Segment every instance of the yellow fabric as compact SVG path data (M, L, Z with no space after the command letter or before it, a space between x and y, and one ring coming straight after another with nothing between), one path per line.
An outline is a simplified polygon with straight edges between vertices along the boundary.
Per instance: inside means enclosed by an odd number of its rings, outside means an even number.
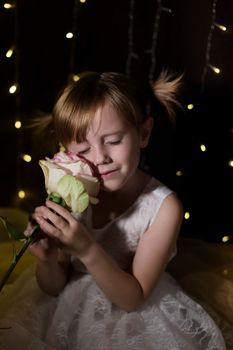
M4 275L10 266L13 259L13 249L15 248L18 252L22 246L22 242L14 242L14 248L12 242L1 242L0 245L0 279L2 279ZM11 283L16 280L25 269L30 265L35 263L35 258L31 255L29 251L27 250L16 265L12 273L7 281L7 283Z
M23 242L17 241L11 241L1 221L0 223L0 279L2 279L4 275L10 266L13 259L14 251L17 252L22 248ZM8 221L16 228L20 231L23 232L27 225L29 215L24 211L20 209L16 208L10 208L12 207L5 208L0 208L0 215ZM12 273L7 282L7 283L11 283L24 271L26 267L35 262L34 258L29 251L26 251L15 267Z
M0 216L6 219L11 223L14 227L23 232L27 225L28 219L29 214L26 212L18 208L6 207L0 207ZM4 241L8 241L8 236L4 227L2 223L0 221L0 242Z
M203 304L215 311L219 316L228 322L233 326L233 245L219 244L205 242L200 240L180 238L178 242L178 254L169 265L168 270L179 282L186 292Z

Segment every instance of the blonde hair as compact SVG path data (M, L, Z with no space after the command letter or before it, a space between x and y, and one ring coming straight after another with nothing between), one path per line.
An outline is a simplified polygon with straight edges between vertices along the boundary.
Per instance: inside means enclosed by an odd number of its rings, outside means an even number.
M157 113L161 113L161 107L165 110L171 119L174 119L175 113L175 107L180 106L177 97L177 93L180 87L182 76L174 78L168 71L163 71L153 85L141 86L129 79L124 75L120 73L108 72L102 73L90 72L86 72L80 75L80 79L67 85L60 94L55 104L52 114L52 121L57 139L64 147L72 141L79 143L85 141L89 125L98 108L101 108L107 102L112 106L125 121L137 129L139 129L141 125L148 115L154 116ZM49 121L47 117L46 122L48 126Z

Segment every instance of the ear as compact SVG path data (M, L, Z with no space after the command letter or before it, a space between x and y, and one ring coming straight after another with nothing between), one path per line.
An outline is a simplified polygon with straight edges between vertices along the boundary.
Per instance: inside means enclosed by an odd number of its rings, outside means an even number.
M141 148L145 148L148 144L150 137L154 122L154 121L152 117L148 117L143 123L140 129L140 146Z

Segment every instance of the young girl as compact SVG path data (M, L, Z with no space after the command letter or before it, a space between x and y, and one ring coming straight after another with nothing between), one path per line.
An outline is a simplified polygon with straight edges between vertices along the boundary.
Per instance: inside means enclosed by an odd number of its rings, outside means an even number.
M120 350L164 350L225 349L224 341L219 330L213 321L200 305L193 301L165 271L167 265L176 253L176 242L183 216L182 206L175 193L139 168L141 150L147 146L153 126L152 114L161 112L163 106L171 116L174 112L173 107L177 104L175 95L181 79L172 80L169 76L163 73L150 91L139 91L123 75L116 73L97 73L91 72L83 74L78 82L68 85L58 99L53 112L53 123L57 137L67 151L73 152L91 163L100 182L101 188L98 204L89 207L81 217L77 218L64 208L50 201L44 205L36 208L33 217L40 226L47 238L32 244L30 250L37 258L36 276L37 282L43 292L35 297L33 302L28 298L23 305L25 312L24 321L14 321L9 330L5 330L0 338L1 349L16 349L11 344L25 349Z

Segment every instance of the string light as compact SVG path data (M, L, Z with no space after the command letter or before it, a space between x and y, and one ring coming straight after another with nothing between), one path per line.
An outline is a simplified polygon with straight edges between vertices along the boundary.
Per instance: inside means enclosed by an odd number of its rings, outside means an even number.
M134 35L134 13L135 1L133 0L130 1L129 15L129 19L128 38L128 53L126 65L126 74L129 78L130 76L131 71L131 67L132 59L134 58L138 58L138 57L134 51L133 43Z
M189 212L185 212L184 215L184 219L188 220L189 218L190 220L190 213Z
M18 120L14 122L16 123L14 124L16 129L20 129L22 125L21 123L22 122Z
M32 157L28 154L24 154L23 153L22 158L24 161L29 163L30 161L31 163Z
M4 3L4 8L8 10L9 9L14 9L15 7L15 5L10 3Z
M181 177L179 176L183 176L183 172L181 170L177 170L179 171L176 171L176 176Z
M67 40L68 39L72 39L74 35L72 32L68 32L66 35Z
M194 104L191 103L187 105L187 109L190 110L192 110L194 108Z
M155 17L153 28L151 47L145 50L145 54L149 54L151 58L151 62L149 70L149 82L152 82L154 79L154 74L156 63L156 53L157 41L159 29L160 19L162 11L172 13L172 9L162 6L162 0L157 0L156 12ZM135 59L139 60L139 56L134 50L134 24L135 26L134 20L135 2L136 1L132 0L130 1L129 16L128 41L128 53L126 65L126 75L130 77L132 60Z
M14 47L11 47L6 53L6 57L9 58L11 58L14 52Z
M26 194L24 190L19 190L18 193L18 197L21 199L25 198Z
M162 8L162 12L163 11L170 13L172 13L172 9L162 6L161 10Z
M227 31L227 30L226 26L219 24L215 22L214 24L215 26L216 27L222 31L225 31L223 32Z
M72 80L75 82L79 80L81 78L76 74L75 73L72 77Z
M17 89L17 84L13 84L9 89L9 93L12 94L16 93Z
M17 187L19 189L21 186L21 160L22 136L22 132L21 130L22 124L20 116L21 102L19 91L20 86L19 81L19 50L18 46L19 38L19 16L17 3L15 0L14 4L9 3L5 3L4 6L5 9L14 9L14 43L11 47L6 53L6 57L9 58L14 54L15 55L14 64L14 83L9 88L9 93L15 95L15 120L14 127L18 130L17 139L17 148L18 152L17 163L16 175ZM21 190L18 190L18 196L20 198L25 198L25 192Z
M207 150L205 145L203 143L202 145L201 143L200 148L202 152L206 152L206 150Z
M149 81L152 82L153 82L154 78L154 73L156 65L156 51L158 36L160 22L161 16L162 11L170 13L172 13L172 10L169 8L162 6L162 2L161 0L157 0L157 9L154 24L153 28L152 41L151 48L148 50L146 50L146 53L149 53L151 56L151 63L149 71Z
M222 73L221 72L220 68L217 67L210 64L208 65L209 67L214 73L218 74Z
M230 236L226 236L228 235L222 237L222 242L225 243L229 241L230 240Z
M219 74L221 73L221 69L210 63L210 57L212 44L212 40L214 29L216 28L224 32L228 31L227 30L226 26L220 24L215 21L216 17L216 11L217 1L219 0L213 0L212 7L212 14L211 23L207 39L207 43L205 57L205 65L203 69L201 80L201 92L204 92L206 77L208 69L211 69L215 74Z
M228 165L231 167L233 167L233 160L229 160Z
M69 71L68 82L71 78L71 80L75 81L79 80L79 76L73 72L75 72L75 61L76 45L77 39L76 41L77 33L77 23L79 4L79 0L75 0L74 2L73 9L73 17L72 30L73 38L71 46L70 60L69 65Z

